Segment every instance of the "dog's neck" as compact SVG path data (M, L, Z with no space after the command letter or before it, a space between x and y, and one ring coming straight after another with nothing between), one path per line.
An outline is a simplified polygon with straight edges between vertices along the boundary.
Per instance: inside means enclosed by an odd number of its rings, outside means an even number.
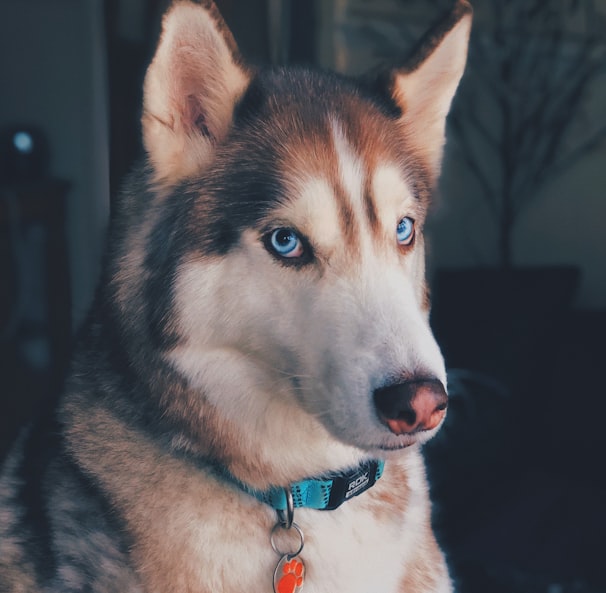
M244 491L278 511L286 511L289 505L289 497L292 496L292 504L294 508L310 508L320 510L334 510L342 504L372 487L383 473L384 461L380 460L370 460L352 469L332 475L307 479L293 483L286 487L273 487L265 491L255 490L224 471L221 473Z

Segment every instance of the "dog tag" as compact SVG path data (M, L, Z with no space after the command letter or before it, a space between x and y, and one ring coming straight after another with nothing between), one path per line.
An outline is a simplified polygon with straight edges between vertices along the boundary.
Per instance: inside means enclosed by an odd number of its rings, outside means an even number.
M305 567L303 562L298 556L285 554L278 563L274 572L274 578L273 583L274 593L296 593L302 589L304 581L305 571Z

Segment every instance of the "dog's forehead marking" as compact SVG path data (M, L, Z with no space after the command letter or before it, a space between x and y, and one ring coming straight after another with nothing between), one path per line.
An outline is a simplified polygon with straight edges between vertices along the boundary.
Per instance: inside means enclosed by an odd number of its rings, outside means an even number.
M391 154L381 141L376 139L369 143L358 141L355 126L345 124L334 114L327 118L326 135L319 145L302 147L299 158L290 163L285 172L288 180L286 189L291 199L284 201L276 213L278 222L282 216L285 221L307 235L313 243L327 256L342 248L351 256L374 250L371 244L391 240L400 217L408 215L414 211L414 201L406 180L405 173L397 163L397 155Z
M349 251L353 253L361 253L367 246L369 238L364 218L368 210L364 203L364 199L368 165L360 154L356 152L354 145L347 137L342 123L335 116L329 119L331 136L338 173L338 177L335 181L335 197L338 202L342 216L342 226Z
M385 150L370 149L366 153L362 147L356 152L356 143L347 137L341 123L334 117L330 122L336 160L338 164L339 176L335 196L340 202L347 199L347 205L340 208L343 212L351 212L350 219L355 222L349 230L350 234L357 234L356 239L360 246L364 246L366 241L376 240L386 231L396 228L399 218L408 215L414 215L414 201L403 171Z
M358 211L362 201L362 195L364 179L365 175L363 162L360 155L356 154L354 148L345 135L342 127L339 121L335 118L330 118L331 133L339 174L339 179L352 207Z

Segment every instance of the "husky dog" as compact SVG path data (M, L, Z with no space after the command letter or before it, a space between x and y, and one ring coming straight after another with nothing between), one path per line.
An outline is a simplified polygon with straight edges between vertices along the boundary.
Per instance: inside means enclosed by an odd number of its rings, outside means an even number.
M103 277L93 310L78 342L66 388L53 414L22 436L5 462L0 481L0 588L1 592L182 593L296 593L449 592L452 588L446 564L431 529L429 500L420 448L442 424L447 403L445 364L428 325L429 301L425 282L423 228L429 199L439 173L447 112L465 65L472 8L463 0L425 37L409 60L364 81L298 68L251 69L242 60L230 33L211 1L176 0L165 15L158 48L145 78L142 120L146 162L129 180L112 222Z

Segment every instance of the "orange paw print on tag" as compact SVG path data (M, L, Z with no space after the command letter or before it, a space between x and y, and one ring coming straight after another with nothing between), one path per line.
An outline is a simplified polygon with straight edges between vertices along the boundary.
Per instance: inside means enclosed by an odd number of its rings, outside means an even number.
M277 593L295 593L298 588L302 586L303 582L304 566L302 562L296 558L294 558L283 565L283 574L279 579L277 583Z

